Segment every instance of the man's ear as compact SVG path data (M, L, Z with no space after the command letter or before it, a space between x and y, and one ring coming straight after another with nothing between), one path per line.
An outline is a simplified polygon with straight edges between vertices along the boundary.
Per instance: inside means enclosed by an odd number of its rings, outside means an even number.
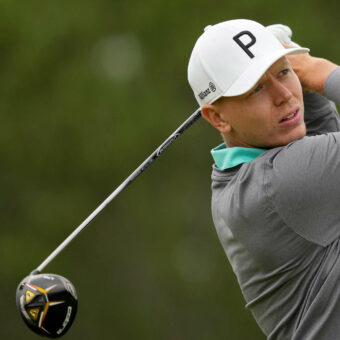
M218 109L215 104L205 104L201 109L201 113L203 118L207 120L211 125L217 129L223 134L229 133L231 130L231 126L227 119L225 117Z

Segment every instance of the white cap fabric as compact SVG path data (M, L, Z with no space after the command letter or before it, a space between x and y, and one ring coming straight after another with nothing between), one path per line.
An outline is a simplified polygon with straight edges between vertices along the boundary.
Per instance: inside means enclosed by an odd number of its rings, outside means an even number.
M200 106L212 103L223 96L227 97L236 96L246 93L254 86L267 70L272 65L279 59L288 54L308 53L310 49L298 47L287 49L282 46L278 39L274 36L272 32L260 24L254 21L243 19L238 19L223 22L212 26L207 26L204 32L197 41L194 47L189 61L188 70L188 79L197 100Z

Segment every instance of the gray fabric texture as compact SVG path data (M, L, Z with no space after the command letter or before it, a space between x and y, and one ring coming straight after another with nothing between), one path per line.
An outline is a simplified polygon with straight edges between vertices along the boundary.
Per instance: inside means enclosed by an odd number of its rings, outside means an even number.
M337 104L340 104L340 67L336 69L327 77L324 87L324 91L327 98L333 101Z
M324 97L314 93L304 94L307 136L283 147L270 149L252 161L224 171L213 167L212 180L212 214L217 233L238 281L248 308L269 340L331 340L340 339L340 134L340 121L335 105ZM340 102L339 86L340 82L340 72L336 69L327 83L325 95L331 94L334 101ZM331 86L337 86L336 92Z

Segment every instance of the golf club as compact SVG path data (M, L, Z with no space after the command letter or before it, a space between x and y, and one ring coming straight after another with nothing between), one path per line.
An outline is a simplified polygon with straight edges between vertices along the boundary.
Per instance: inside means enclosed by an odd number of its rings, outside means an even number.
M78 300L75 288L71 282L62 276L54 274L40 274L45 267L59 254L63 251L68 244L78 236L101 211L156 160L161 154L201 116L201 112L198 108L192 115L169 136L144 162L121 183L90 215L28 276L20 282L16 292L16 299L17 307L22 317L29 328L38 334L52 338L56 338L65 334L71 326L76 314Z

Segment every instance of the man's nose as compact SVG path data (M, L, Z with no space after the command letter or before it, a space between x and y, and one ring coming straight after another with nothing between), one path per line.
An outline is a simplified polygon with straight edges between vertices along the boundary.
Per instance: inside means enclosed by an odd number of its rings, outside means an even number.
M286 102L288 102L291 98L293 96L291 91L290 91L288 87L279 80L272 77L271 82L271 92L273 97L274 105L279 106Z

